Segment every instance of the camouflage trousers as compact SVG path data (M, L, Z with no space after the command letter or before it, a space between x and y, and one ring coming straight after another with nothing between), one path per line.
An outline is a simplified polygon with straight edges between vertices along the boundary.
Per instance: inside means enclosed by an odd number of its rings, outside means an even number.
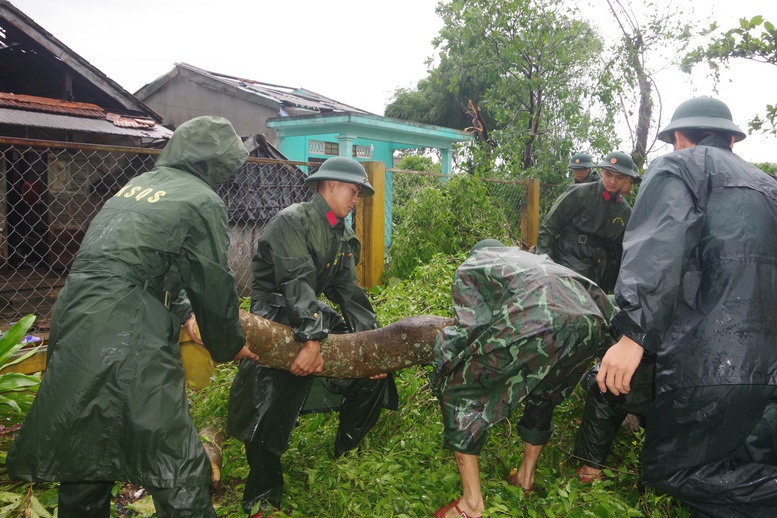
M531 444L545 444L552 434L552 414L555 407L571 394L582 375L609 342L605 322L600 315L578 314L566 320L562 315L541 333L526 337L517 336L514 340L493 337L484 344L469 348L470 355L450 372L433 374L430 383L441 404L444 428L444 446L457 452L478 455L491 427L508 417L519 404L525 401L526 407L518 428L519 437ZM442 331L442 341L447 333L461 333L467 331L453 326Z

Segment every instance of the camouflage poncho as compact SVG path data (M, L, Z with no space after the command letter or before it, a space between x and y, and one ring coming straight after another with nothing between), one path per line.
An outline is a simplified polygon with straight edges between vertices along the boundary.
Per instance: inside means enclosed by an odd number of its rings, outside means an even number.
M544 255L538 256L513 248L494 247L477 250L457 269L452 288L455 325L445 328L437 337L434 348L434 367L430 382L441 403L445 428L445 446L466 453L478 452L487 431L491 426L508 417L515 406L527 398L542 401L538 405L552 414L552 409L570 394L582 374L594 358L612 343L608 321L613 308L605 294L591 281L567 268L556 264ZM549 439L550 431L542 430L540 443Z

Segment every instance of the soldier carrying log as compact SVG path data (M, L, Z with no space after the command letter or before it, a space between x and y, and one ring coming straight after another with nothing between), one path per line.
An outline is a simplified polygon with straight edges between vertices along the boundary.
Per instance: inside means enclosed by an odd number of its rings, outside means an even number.
M253 263L252 313L292 327L299 351L288 370L262 367L250 361L241 362L230 393L227 434L244 441L250 471L243 496L243 508L248 515L261 516L280 506L283 487L283 477L280 459L289 442L292 429L300 412L340 408L340 424L335 441L335 457L356 447L375 424L382 408L397 409L397 394L393 378L385 373L363 378L349 379L318 377L324 370L325 362L321 342L330 334L364 331L379 327L367 294L356 284L355 265L359 260L360 244L345 219L357 203L359 196L373 196L374 191L361 164L348 157L333 157L324 162L317 172L307 178L305 184L316 192L311 201L293 205L280 212L268 223L261 236ZM339 306L342 316L318 298L323 294Z

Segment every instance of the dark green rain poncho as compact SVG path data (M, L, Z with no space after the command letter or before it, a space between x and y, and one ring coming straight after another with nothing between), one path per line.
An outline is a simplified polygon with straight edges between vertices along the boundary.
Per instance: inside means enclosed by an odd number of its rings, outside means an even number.
M242 165L248 155L228 120L204 116L185 123L175 132L152 171L134 178L104 205L89 227L53 313L46 372L36 399L8 455L8 467L12 478L33 481L124 481L163 488L206 485L210 482L210 465L188 412L178 340L181 319L166 308L166 301L184 288L195 313L204 342L215 361L230 361L241 349L245 341L238 318L238 304L233 277L227 266L228 232L225 205L213 190Z
M663 416L657 420L648 419L642 459L642 481L682 499L707 516L777 516L777 460L775 456L777 413L773 395L777 384L777 182L729 150L729 142L717 136L707 136L695 146L668 154L651 163L624 241L623 266L615 294L620 309L611 322L621 332L643 346L645 353L656 354L656 400L649 415ZM769 406L753 408L761 394L773 394ZM715 386L725 390L726 397L706 396ZM673 419L663 419L671 408ZM730 419L733 404L736 418Z
M585 183L571 186L559 197L543 220L538 235L537 254L546 254L557 263L567 267L592 280L609 294L614 288L618 273L622 251L622 241L631 212L631 208L622 196L606 197L603 183L600 181L596 183Z

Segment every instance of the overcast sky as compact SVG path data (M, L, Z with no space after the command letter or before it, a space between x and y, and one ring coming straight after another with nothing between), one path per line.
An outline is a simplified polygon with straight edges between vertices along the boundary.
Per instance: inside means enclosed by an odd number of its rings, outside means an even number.
M117 83L132 93L170 70L177 61L212 71L290 87L302 87L380 115L397 87L412 87L427 74L425 60L435 54L431 42L443 24L434 11L438 0L219 0L215 2L200 0L11 0L12 4ZM730 105L736 123L745 130L747 121L768 103L777 103L777 66L740 63L716 95ZM777 0L708 0L692 2L674 0L674 4L693 5L699 18L708 14L726 28L732 26L739 17L761 14L777 25ZM656 77L665 107L664 126L678 103L692 96L714 94L701 68L691 77L667 70ZM747 160L777 162L777 138L752 135L736 146L735 151ZM593 16L600 24L610 19L605 0L594 0ZM605 24L602 32L612 34L616 29ZM669 5L672 0L656 0ZM634 8L646 4L639 0Z

